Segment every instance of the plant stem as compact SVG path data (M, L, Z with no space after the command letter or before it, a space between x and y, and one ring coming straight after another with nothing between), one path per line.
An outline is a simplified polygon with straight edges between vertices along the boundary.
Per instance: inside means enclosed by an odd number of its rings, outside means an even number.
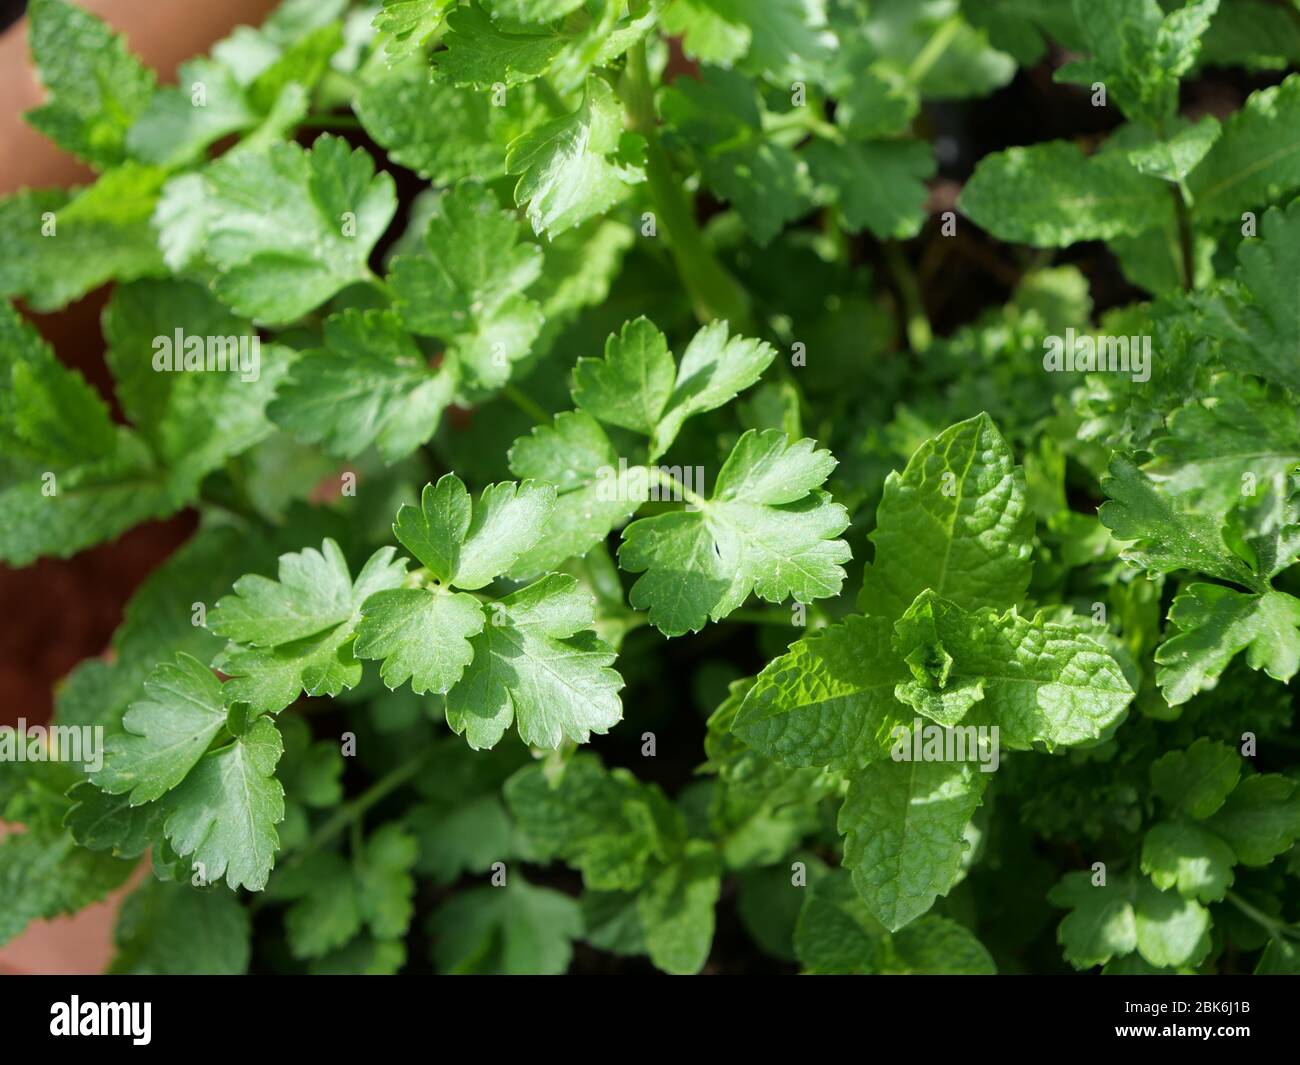
M925 45L915 56L906 73L907 80L913 85L917 85L925 76L952 42L962 25L961 15L953 14L938 25Z
M719 262L707 244L693 214L693 206L685 194L660 141L644 40L629 49L621 92L629 113L632 129L645 139L647 181L656 218L665 231L680 278L699 321L706 323L715 319L726 319L736 332L752 332L752 318L748 294Z
M1181 252L1184 289L1190 293L1195 288L1195 261L1194 240L1189 210L1184 192L1177 186L1169 185L1173 197Z
M933 339L932 329L922 301L916 277L899 244L894 241L886 241L883 246L885 259L899 292L905 318L905 326L910 350L915 354L922 354L928 349Z
M549 424L553 416L537 403L513 385L506 384L501 390L501 395L508 400L524 413L528 415L537 423L542 425Z
M1270 916L1252 905L1235 892L1227 891L1225 898L1231 902L1245 915L1275 936L1285 936L1300 940L1300 930Z
M707 509L708 501L683 485L680 481L657 466L651 465L647 467L648 478L666 488L678 498L699 509Z
M431 745L422 749L380 778L358 796L339 807L330 819L324 822L312 835L304 846L290 857L290 861L295 862L329 842L361 817L372 807L414 777L435 748Z

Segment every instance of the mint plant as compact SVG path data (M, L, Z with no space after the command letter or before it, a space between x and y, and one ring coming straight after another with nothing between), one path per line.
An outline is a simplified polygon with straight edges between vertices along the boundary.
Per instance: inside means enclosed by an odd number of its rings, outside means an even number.
M31 0L31 52L48 97L28 121L98 173L84 188L24 190L0 202L1 561L65 558L181 510L197 514L195 533L136 590L110 648L59 683L51 729L0 732L0 819L24 827L0 839L0 941L104 898L149 864L117 915L115 973L551 973L591 971L881 973L1300 973L1300 775L1291 684L1300 666L1300 375L1294 289L1300 270L1300 157L1288 147L1300 115L1300 20L1292 6L1243 0L871 0L285 0L260 28L241 27L162 86L109 27L65 0ZM60 362L31 321L111 284L101 323L112 396ZM999 94L1047 91L1077 125L1048 140ZM972 149L992 114L997 147Z

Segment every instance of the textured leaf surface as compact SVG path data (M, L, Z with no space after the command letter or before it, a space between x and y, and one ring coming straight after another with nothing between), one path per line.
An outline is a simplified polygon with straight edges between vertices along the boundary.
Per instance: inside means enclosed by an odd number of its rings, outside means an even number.
M1024 477L1003 437L987 414L956 424L918 448L902 472L888 475L872 538L876 558L865 572L860 604L869 613L892 617L900 616L921 592L928 589L962 607L1011 606L1022 601L1030 576L1032 517L1026 502Z
M963 833L979 803L988 778L970 763L884 761L867 767L851 778L849 790L839 816L839 830L845 835L844 862L874 917L889 930L897 930L927 911L938 896L947 894L959 876L963 856L968 846Z
M895 687L908 675L891 647L892 628L884 618L853 617L792 644L788 652L766 665L735 716L732 730L754 749L792 766L819 765L854 768L887 756L893 727L910 721L910 712L894 698Z
M284 324L315 308L344 287L369 278L368 256L397 209L392 177L375 173L373 159L362 149L351 149L343 139L325 134L307 151L291 141L274 144L264 153L224 157L201 172L201 251L217 267L216 293L238 313L268 324Z
M477 185L464 184L440 201L440 211L429 222L421 255L399 256L393 263L391 281L397 314L411 331L445 340L465 371L481 387L497 388L509 378L512 365L527 354L542 325L542 313L537 304L522 293L538 278L542 268L542 251L537 245L519 242L523 232L514 216L501 210L493 193Z
M944 726L957 723L999 726L1001 742L1014 749L1027 749L1037 743L1049 748L1079 744L1099 738L1117 721L1135 695L1118 662L1101 644L1070 626L1049 622L1040 615L1028 620L1013 609L1001 615L991 610L969 612L925 592L895 625L894 651L906 662L913 678L896 688L898 698ZM949 716L956 695L957 712Z
M64 149L101 169L122 161L126 134L134 118L146 105L154 89L154 74L128 52L124 36L113 33L103 21L79 7L61 0L33 0L28 7L29 43L37 72L49 95L46 103L25 115L28 122Z
M1087 240L1104 240L1137 235L1159 224L1169 211L1169 200L1160 182L1135 170L1121 153L1105 152L1085 157L1074 144L1059 141L1025 147L1016 147L983 158L962 191L960 205L966 215L998 239L1042 247L1059 247Z
M268 410L269 416L305 441L323 444L332 454L354 458L374 444L389 463L404 457L433 435L443 411L452 402L457 382L456 364L447 361L435 369L392 312L348 310L325 321L324 347L306 352Z

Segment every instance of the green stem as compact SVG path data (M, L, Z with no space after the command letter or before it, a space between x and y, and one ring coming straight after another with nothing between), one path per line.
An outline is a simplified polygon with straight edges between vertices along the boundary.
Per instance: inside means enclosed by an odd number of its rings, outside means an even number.
M790 112L778 113L764 116L763 129L765 134L778 133L791 129L801 130L838 144L844 143L845 138L841 130L829 122L811 106L793 108Z
M1184 289L1189 292L1193 291L1195 286L1195 263L1194 240L1189 210L1184 192L1172 184L1170 188L1174 201L1182 263Z
M647 181L655 214L667 237L680 278L699 320L706 323L715 319L726 319L736 332L751 333L753 323L748 294L720 263L708 246L694 217L693 205L685 195L658 135L656 115L644 40L629 49L621 92L629 113L632 129L645 139Z
M1273 936L1285 936L1300 940L1300 929L1272 917L1250 904L1236 892L1228 891L1225 897L1245 915L1265 929Z
M953 14L937 26L924 47L914 58L906 73L907 80L913 85L917 85L925 76L952 42L962 25L962 17L958 14Z
M894 241L886 241L883 247L885 259L899 292L905 318L905 325L909 346L912 352L919 355L928 349L933 339L932 329L924 307L916 277L899 244Z
M708 501L683 485L678 479L665 472L658 466L652 465L646 467L649 479L668 489L674 496L699 509L707 509Z
M303 846L290 857L289 863L297 863L308 854L319 849L363 816L367 811L415 776L434 750L434 745L422 749L379 779L358 796L338 808L333 815L318 828Z
M537 423L543 425L549 424L552 420L552 415L541 406L513 385L506 384L501 390L501 395L515 405L519 410L528 415Z

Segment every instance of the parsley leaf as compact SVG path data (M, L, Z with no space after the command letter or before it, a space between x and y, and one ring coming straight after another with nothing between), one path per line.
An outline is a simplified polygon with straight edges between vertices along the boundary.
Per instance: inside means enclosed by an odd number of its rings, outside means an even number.
M264 888L280 843L274 826L284 817L283 789L272 773L283 749L279 733L269 719L261 717L231 743L204 756L180 785L166 795L164 833L179 855L189 858L208 883L224 877L231 890L244 886L255 892Z
M514 194L517 205L527 205L527 215L535 232L552 238L611 208L628 194L631 188L645 179L641 160L644 144L639 135L622 131L622 115L613 91L601 78L592 76L587 81L582 102L576 111L528 131L510 144L505 165L509 174L520 175Z
M346 286L371 278L367 258L392 218L397 204L392 177L374 172L373 162L363 149L351 149L343 139L324 133L308 151L291 142L275 143L266 152L224 157L200 172L194 190L202 203L195 218L202 254L216 267L215 292L238 313L267 324L284 324L312 310Z
M212 631L230 640L213 665L231 678L223 688L227 703L246 702L258 713L276 713L291 703L302 693L336 695L360 682L363 667L353 653L353 641L364 601L373 593L400 586L407 563L393 558L393 547L381 548L371 556L354 582L339 546L327 538L319 551L310 548L280 557L278 582L258 575L245 575L235 582L233 594L222 598L207 617Z
M848 525L848 513L818 488L836 464L829 452L816 450L813 440L790 442L782 430L748 431L740 438L718 475L712 499L692 498L692 508L636 520L625 529L619 553L620 566L631 573L643 573L629 593L633 607L648 610L651 622L668 636L699 630L710 619L718 621L739 607L751 592L773 603L792 596L800 603L838 594L845 575L841 565L851 556L846 542L834 538Z
M304 352L268 410L270 417L308 442L320 442L332 453L351 459L375 444L388 463L403 458L432 436L442 414L455 395L459 364L447 358L435 370L415 339L407 334L396 314L386 311L348 309L325 320L323 347Z

